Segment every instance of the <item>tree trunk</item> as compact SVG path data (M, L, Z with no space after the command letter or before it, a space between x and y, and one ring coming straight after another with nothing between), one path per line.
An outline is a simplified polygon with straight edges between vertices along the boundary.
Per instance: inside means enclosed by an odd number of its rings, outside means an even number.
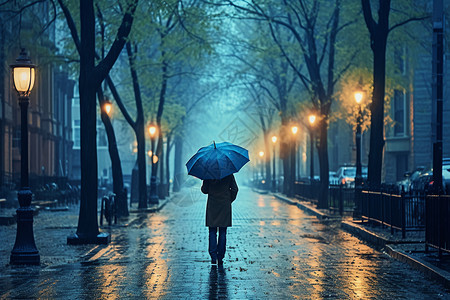
M107 136L108 142L108 148L111 161L112 168L113 186L113 192L115 193L117 202L118 212L117 211L118 216L129 216L127 201L127 196L124 191L123 180L123 176L119 154L117 146L116 139L113 127L110 119L106 112L102 109L104 102L103 90L102 92L101 88L98 93L98 100L101 110L101 118L104 125Z
M371 48L374 56L373 63L373 90L372 103L370 107L371 111L370 145L368 167L368 184L376 187L381 184L381 177L384 141L384 107L385 85L386 57L386 49L387 39L389 32L389 24L390 0L379 0L378 17L378 23L376 23L372 15L371 3L367 0L361 0L365 22L370 34Z
M0 119L0 132L2 133L0 136L0 157L4 159L0 159L0 186L4 186L5 182L5 140L6 136L5 131L5 106L4 93L5 89L6 77L7 72L6 72L5 68L0 68L0 88L2 100L0 102L0 108L1 112ZM4 36L6 35L4 26L2 21L0 24L0 61L5 62L5 40L8 39Z
M182 171L182 153L183 141L181 136L177 136L175 139L174 168L174 177L173 192L177 192L180 191L182 184L184 174Z
M386 51L386 41L387 35L378 34L375 39L372 47L374 56L373 67L373 81L374 85L372 103L370 107L371 111L370 149L369 151L368 166L368 183L373 186L379 186L381 183L382 168L384 141L384 108L385 86L385 77L386 63L385 59Z
M94 240L99 233L97 218L97 193L98 181L96 135L96 96L97 88L94 75L95 31L94 29L95 21L93 5L92 1L80 1L81 23L81 34L82 38L81 43L79 84L80 106L80 143L82 151L80 151L81 167L81 188L80 211L77 230L77 234L80 239Z
M139 203L138 208L147 208L147 195L146 172L146 159L145 154L146 156L145 145L145 133L144 126L143 122L136 122L136 127L135 131L137 140L137 155L138 173L138 177Z
M158 141L156 149L156 155L160 158L162 155L163 149L163 134L161 129L162 122L161 122L164 109L166 91L168 78L167 75L167 70L168 66L166 61L164 59L166 53L162 50L163 63L162 61L162 82L160 92L159 102L157 114L156 119L158 130L159 135L158 136ZM153 168L155 173L154 173L152 169L152 175L157 174L158 166L159 166L159 162L155 164L154 163ZM160 178L160 182L164 179Z
M160 166L160 185L158 190L160 199L164 199L166 195L166 191L165 189L166 185L165 180L165 173L164 154L165 156L164 147L164 142L162 142L161 147L160 153L158 155L158 159L159 157L158 163Z
M290 143L289 136L287 130L288 130L286 125L282 125L282 127L280 131L280 158L282 159L283 163L283 177L284 175L283 184L283 192L286 196L291 194L290 188L291 176L290 166L291 168L290 161ZM283 119L282 122L283 124Z
M318 202L318 208L328 208L328 194L329 176L329 172L328 147L328 141L327 137L328 129L327 122L325 119L320 122L319 131L319 144L317 148L318 150L318 154L320 169L320 190ZM310 159L314 159L313 157Z
M166 190L166 196L169 196L170 194L170 162L169 157L170 159L170 154L171 146L170 146L172 138L172 134L170 134L167 136L166 155L165 159L166 169L166 185L167 183Z
M270 140L269 133L266 129L266 131L264 134L265 154L265 185L266 189L270 190L271 188L271 177L272 179L271 172L271 152L272 148L270 144Z
M127 41L126 48L129 60L130 71L132 79L133 84L133 88L137 112L137 116L134 128L133 128L135 132L137 141L137 149L138 175L139 203L138 208L147 208L147 195L146 172L146 164L145 129L145 120L143 110L142 101L139 82L138 77L135 66L135 58L134 56L137 52L137 48L136 44L133 50L131 43Z

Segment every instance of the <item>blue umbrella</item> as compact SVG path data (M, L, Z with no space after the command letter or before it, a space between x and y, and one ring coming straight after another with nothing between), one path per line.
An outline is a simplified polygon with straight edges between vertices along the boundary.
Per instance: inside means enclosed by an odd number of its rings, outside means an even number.
M211 145L200 148L197 152L186 164L188 174L203 180L210 179L221 179L231 174L238 172L249 160L248 150L228 142L217 143L213 142Z

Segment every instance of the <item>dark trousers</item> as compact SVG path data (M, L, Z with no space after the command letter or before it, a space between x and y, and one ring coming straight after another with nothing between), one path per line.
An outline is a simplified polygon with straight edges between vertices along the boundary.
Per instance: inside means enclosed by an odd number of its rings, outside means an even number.
M226 250L226 235L227 227L209 227L209 253L211 257L212 260L222 260L224 257ZM217 237L217 228L219 228L219 236L217 240Z

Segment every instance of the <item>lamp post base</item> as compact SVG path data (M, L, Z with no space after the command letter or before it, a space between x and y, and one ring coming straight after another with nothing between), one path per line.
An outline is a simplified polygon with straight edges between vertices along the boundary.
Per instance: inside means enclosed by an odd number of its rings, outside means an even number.
M10 264L19 265L40 265L40 256L35 244L33 232L33 216L34 210L29 207L22 207L17 210L17 231L15 244L10 257Z
M77 235L78 234L73 234L67 237L67 244L71 245L92 244L109 244L111 240L111 235L108 233L101 233L95 236L85 236L85 237Z

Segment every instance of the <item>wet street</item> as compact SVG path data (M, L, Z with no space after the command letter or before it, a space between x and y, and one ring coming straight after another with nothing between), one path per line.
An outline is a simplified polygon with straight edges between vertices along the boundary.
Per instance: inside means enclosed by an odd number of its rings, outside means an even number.
M423 274L372 248L339 228L339 223L324 222L268 195L260 195L243 186L233 206L233 227L229 228L227 238L227 251L222 269L211 265L207 249L207 229L204 225L206 198L196 188L186 189L186 193L175 198L158 213L141 215L127 226L115 226L111 227L112 243L106 246L69 246L78 257L56 264L45 263L58 258L42 256L43 265L39 267L4 267L8 259L3 257L1 261L3 269L0 278L0 298L120 299L291 299L450 299L449 295L441 285L425 278ZM43 232L37 230L35 236L38 246L43 243ZM9 259L9 252L3 250L2 255L7 254ZM55 231L47 227L47 233Z

